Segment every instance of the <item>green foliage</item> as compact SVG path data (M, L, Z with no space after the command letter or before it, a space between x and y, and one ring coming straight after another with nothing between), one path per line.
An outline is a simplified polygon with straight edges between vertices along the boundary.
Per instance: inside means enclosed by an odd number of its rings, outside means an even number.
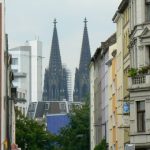
M89 131L89 126L90 122L89 113L89 105L87 102L86 104L81 107L83 108L75 108L74 106L72 113L68 116L70 117L70 121L69 125L62 129L59 136L58 137L58 142L59 150L89 150L90 144L89 146L90 141L89 136L90 138Z
M54 136L45 131L45 126L43 125L39 125L36 121L32 120L30 120L22 115L19 111L16 110L16 141L19 147L23 150L50 150L54 149L54 141L56 140Z
M128 76L131 77L135 77L136 76L138 72L137 73L137 69L133 68L130 68L128 72Z
M105 139L103 139L100 144L99 144L93 149L96 150L107 150L107 144Z
M138 72L140 74L147 74L150 69L150 66L144 66L146 67L142 67Z

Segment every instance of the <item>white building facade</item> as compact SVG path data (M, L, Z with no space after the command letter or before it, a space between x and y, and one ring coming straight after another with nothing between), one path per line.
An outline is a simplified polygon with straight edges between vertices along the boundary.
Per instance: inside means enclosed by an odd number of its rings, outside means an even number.
M130 16L131 26L130 51L131 67L129 81L130 103L130 143L135 145L135 149L140 150L149 150L150 148L150 94L150 1L148 0L130 0ZM134 70L135 74L132 74Z
M14 74L14 78L15 78L13 83L15 87L17 87L18 98L21 98L26 99L26 103L19 104L15 105L22 111L22 113L26 115L29 103L31 102L40 101L42 96L42 44L40 41L36 40L34 41L32 41L26 42L24 46L20 46L15 48L10 49L9 52L12 56L12 69Z

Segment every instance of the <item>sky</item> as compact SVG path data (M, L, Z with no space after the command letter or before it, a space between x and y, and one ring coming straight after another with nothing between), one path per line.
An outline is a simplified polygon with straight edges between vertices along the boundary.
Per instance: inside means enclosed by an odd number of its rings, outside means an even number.
M82 40L83 34L84 23L83 23L85 16L89 22L87 23L90 45L92 56L97 48L100 47L101 42L104 41L116 31L116 25L112 22L112 18L114 15L121 0L6 0L6 31L9 36L9 48L17 46L22 45L28 40L34 40L38 37L43 43L43 73L48 64L50 55L51 45L53 30L53 21L55 17L57 20L57 28L60 48L61 58L63 63L71 70L72 74L72 83L74 80L74 74L75 68L79 66L79 61L80 57Z

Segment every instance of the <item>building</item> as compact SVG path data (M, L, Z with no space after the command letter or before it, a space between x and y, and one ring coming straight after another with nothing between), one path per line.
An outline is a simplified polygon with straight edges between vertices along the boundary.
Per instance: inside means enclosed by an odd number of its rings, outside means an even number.
M46 116L47 115L52 115L63 114L67 114L71 112L72 111L72 107L81 107L83 103L79 102L62 101L42 101L38 102L34 102L30 103L28 110L27 117L33 119L37 120L38 121L46 121L44 120Z
M114 73L113 83L115 86L115 93L114 97L112 97L114 101L115 101L113 105L115 105L116 109L115 114L116 115L115 128L112 134L115 132L116 136L112 137L115 138L114 141L110 146L116 148L114 149L124 150L125 148L125 144L129 143L130 139L129 138L129 101L128 82L128 70L130 66L130 62L129 47L128 49L129 43L129 33L130 29L129 12L130 14L129 5L129 0L122 0L113 18L113 22L116 23L116 28L117 52L116 57L113 57L114 61L116 64L116 69ZM128 112L124 112L124 108L128 107Z
M106 141L109 145L109 136L108 117L109 104L108 95L109 95L108 88L108 76L109 76L108 72L108 68L107 64L109 60L109 47L115 43L116 41L116 34L113 34L113 35L106 40L106 41L101 43L101 47L97 49L94 55L91 60L90 69L90 109L91 107L90 113L91 111L90 117L91 121L90 125L91 141L91 150L93 150L96 145L100 143L102 139L106 139Z
M31 48L31 100L32 102L41 101L42 99L42 61L43 57L42 52L42 42L38 40L35 40L31 41L27 41L25 45L30 46Z
M14 90L16 89L14 89L12 84L13 76L11 69L11 57L8 53L8 36L9 35L5 34L5 4L4 0L0 0L0 107L1 105L0 110L0 150L3 150L10 149L11 145L11 144L15 143L15 121L14 102Z
M41 101L42 95L42 44L40 41L36 40L32 41L28 41L24 44L26 45L16 47L11 49L9 49L9 52L12 56L12 68L14 75L14 79L13 83L16 88L17 86L17 92L18 98L21 98L26 99L26 103L16 104L16 105L25 115L27 112L28 106L30 102L35 101Z
M80 101L82 102L86 96L90 93L90 88L89 75L89 71L88 67L90 62L91 57L89 41L87 27L87 21L85 17L84 24L85 22L83 37L81 52L80 59L79 68L76 68L75 75L75 81L74 85L73 100L76 101Z
M53 114L51 115L47 115L46 118L47 129L50 133L58 135L60 133L61 129L68 125L70 120L67 114Z
M59 46L59 44L57 32L56 23L57 23L55 18L54 23L54 28L52 42L51 48L51 52L50 56L49 65L47 69L45 69L44 84L43 95L42 100L45 101L62 101L64 99L68 100L68 86L67 82L68 78L67 76L67 72L65 68L63 68L61 58Z
M118 120L117 111L117 92L116 88L117 78L116 73L117 75L117 44L115 43L109 47L109 56L107 64L108 66L108 77L109 75L108 82L108 99L109 101L108 106L109 104L108 113L108 121L109 143L109 148L110 150L113 149L115 150L118 149L118 144L116 140L117 136L117 129L118 125L117 118Z
M150 121L149 123L150 117L150 66L150 21L150 1L148 0L131 0L129 1L130 11L130 25L131 29L130 36L130 41L129 48L130 50L131 68L129 71L129 82L130 104L130 143L135 145L135 149L140 150L149 150L150 148Z

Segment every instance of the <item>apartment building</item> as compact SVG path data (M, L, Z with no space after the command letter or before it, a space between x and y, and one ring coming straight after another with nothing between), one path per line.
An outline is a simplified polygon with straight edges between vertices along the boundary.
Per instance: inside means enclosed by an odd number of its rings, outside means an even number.
M109 102L108 107L109 105L108 114L108 121L109 137L109 148L110 150L113 149L115 150L118 149L118 139L117 141L118 124L117 107L117 75L116 77L117 71L117 45L115 42L113 45L109 47L109 58L107 63L108 67L108 76L109 74L108 83L108 96Z
M129 143L129 101L128 82L128 71L130 66L130 62L129 47L128 49L129 43L130 21L129 18L130 11L129 6L129 0L122 0L113 18L113 22L116 23L116 30L117 46L116 65L116 75L115 73L116 79L116 98L117 106L116 104L117 114L117 124L116 139L118 146L114 149L119 149L119 150L123 149L124 150L126 144Z
M131 13L130 14L130 25L131 31L130 40L130 44L129 46L130 50L131 68L129 72L129 82L130 104L130 143L134 144L135 145L135 149L140 150L149 150L150 148L150 94L150 1L148 0L130 0L129 4L130 6Z
M106 40L106 41L101 43L101 47L97 49L94 55L91 60L90 69L90 108L91 108L90 112L91 124L90 122L91 146L91 150L93 150L96 145L100 143L102 139L106 139L107 144L109 144L109 137L108 118L108 110L109 106L108 93L108 76L109 78L108 71L108 67L106 63L108 62L109 51L109 46L113 45L116 41L116 34L113 34L113 35Z
M14 103L13 99L14 101L15 92L12 86L13 74L12 76L11 67L11 57L8 53L8 35L5 34L5 2L4 0L0 0L0 150L3 150L10 149L12 143L15 143L15 120Z
M26 115L29 104L31 102L41 101L42 97L42 44L40 41L36 40L33 41L27 41L24 45L9 49L9 52L12 56L12 68L14 75L14 79L13 83L16 88L17 86L17 92L18 98L25 99L26 101L26 103L25 103L16 104L16 107L23 112L22 113Z

